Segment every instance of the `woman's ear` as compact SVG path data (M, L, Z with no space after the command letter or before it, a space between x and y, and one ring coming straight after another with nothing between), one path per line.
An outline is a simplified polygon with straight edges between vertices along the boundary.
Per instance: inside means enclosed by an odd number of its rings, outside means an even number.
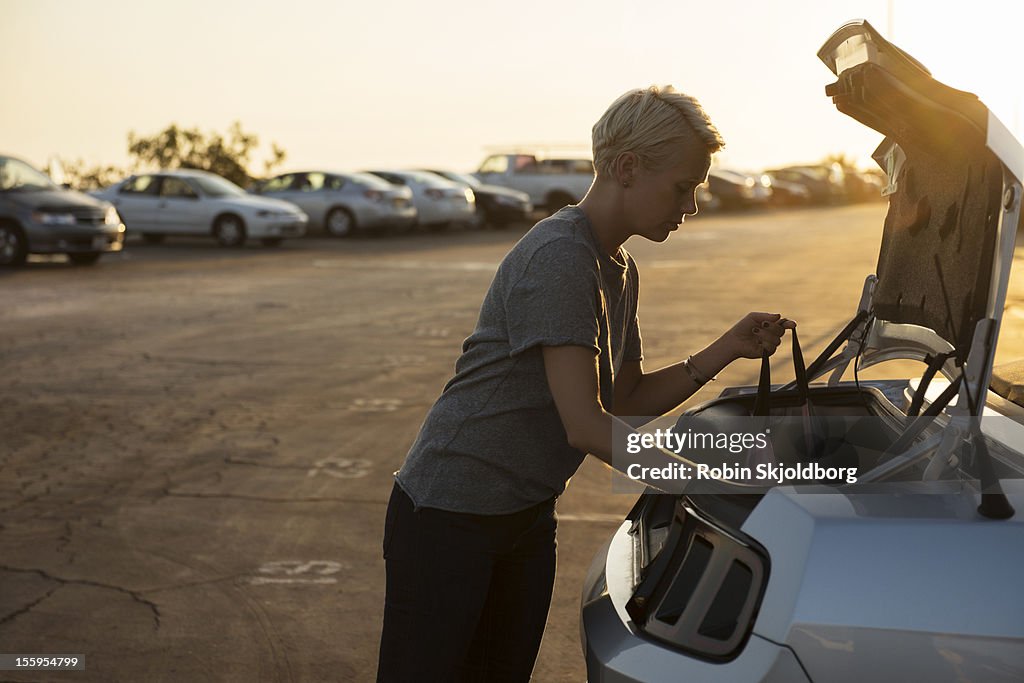
M619 154L616 158L614 166L616 180L622 187L627 188L633 184L639 164L638 156L633 151L627 151Z

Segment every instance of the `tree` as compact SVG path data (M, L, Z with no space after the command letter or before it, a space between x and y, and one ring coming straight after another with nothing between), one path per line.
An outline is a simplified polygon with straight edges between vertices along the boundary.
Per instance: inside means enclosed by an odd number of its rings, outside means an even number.
M111 165L86 166L81 159L70 161L57 159L49 164L45 170L61 182L83 191L103 188L132 173L142 170L183 168L205 170L220 175L245 188L254 178L249 171L251 153L258 147L258 136L243 131L240 122L235 121L230 127L226 136L214 132L204 133L197 128L184 129L173 123L155 135L143 136L131 131L128 135L128 149L131 159L130 170ZM273 169L283 164L287 156L284 149L272 142L270 156L264 163L263 175L270 175Z
M57 182L68 185L81 191L89 191L104 188L114 183L128 175L127 170L111 165L99 165L86 167L84 161L80 158L73 161L66 161L59 159L52 159L43 170Z
M227 137L215 132L205 134L197 128L184 129L172 124L162 131L149 137L139 135L132 131L128 135L129 150L134 167L185 168L204 170L220 175L242 186L248 185L254 177L249 172L250 156L258 144L258 136L242 130L240 122L236 121L229 128ZM272 157L264 163L266 175L285 160L287 154L276 143L272 143Z

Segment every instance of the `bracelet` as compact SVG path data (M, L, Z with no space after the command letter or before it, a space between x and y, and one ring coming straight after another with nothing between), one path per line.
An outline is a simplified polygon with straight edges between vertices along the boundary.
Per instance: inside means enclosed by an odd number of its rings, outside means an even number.
M693 355L690 355L684 363L686 370L690 377L698 386L702 386L709 381L715 381L717 377L709 377L698 370L693 364Z

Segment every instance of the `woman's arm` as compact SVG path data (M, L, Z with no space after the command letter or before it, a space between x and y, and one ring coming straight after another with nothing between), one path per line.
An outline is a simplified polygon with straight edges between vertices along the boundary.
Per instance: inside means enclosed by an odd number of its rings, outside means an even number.
M599 393L599 373L596 350L580 346L544 346L542 350L547 381L570 445L577 449L595 456L612 466L613 427L615 418L602 406Z
M613 414L620 416L640 416L655 417L670 412L697 391L702 386L694 380L682 361L645 375L640 361L624 362L615 380ZM747 315L712 344L692 356L691 365L701 377L712 378L737 358L759 358L763 348L772 354L778 346L785 329L795 329L795 322L783 319L780 315L754 312Z
M616 432L624 442L626 435L634 430L604 409L598 395L599 379L596 350L580 346L543 346L543 356L548 384L571 445L575 448L595 456L627 476L630 465L636 464L643 468L660 469L673 462L695 468L695 463L669 451L641 445L636 452L613 454L613 436ZM639 476L638 481L665 491L666 481ZM742 486L737 488L725 482L723 492L749 492ZM673 482L678 488L679 482Z

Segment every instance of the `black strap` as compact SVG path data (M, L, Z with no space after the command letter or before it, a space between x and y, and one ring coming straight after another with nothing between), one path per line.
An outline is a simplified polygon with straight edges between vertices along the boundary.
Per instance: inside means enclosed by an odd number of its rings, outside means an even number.
M963 378L962 374L957 376L935 401L931 403L921 416L911 421L907 428L896 441L892 443L883 455L883 459L900 454L907 449L910 445L921 433L930 422L927 418L932 418L942 411L957 393Z
M757 417L769 415L769 399L771 384L771 377L769 355L767 351L763 349L759 380L756 398L753 412L753 416Z
M809 396L809 388L808 375L803 356L796 329L791 330L792 344L792 354L794 365L795 379L800 395L806 404Z
M770 359L767 350L762 350L761 367L757 395L753 412L753 416L769 416L771 407L771 382ZM792 356L794 364L795 378L795 383L803 404L807 403L809 395L808 373L804 363L804 359L795 328L791 331L792 341Z
M937 354L935 356L927 355L926 360L928 367L922 376L921 381L908 410L908 417L917 417L923 404L927 388L937 372L948 359L956 356L955 351Z

